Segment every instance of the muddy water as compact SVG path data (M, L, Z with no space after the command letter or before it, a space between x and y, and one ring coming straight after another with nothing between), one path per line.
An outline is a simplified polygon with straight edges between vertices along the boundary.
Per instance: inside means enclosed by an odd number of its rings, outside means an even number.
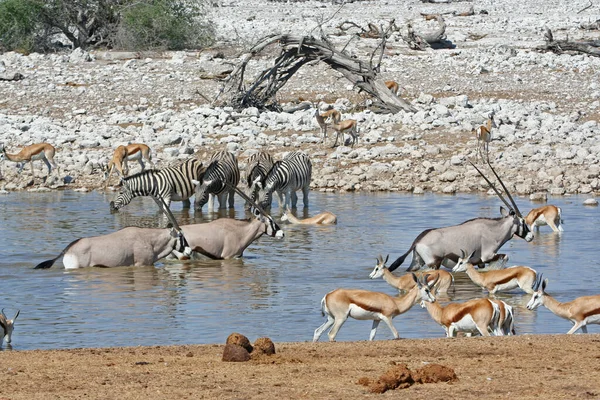
M151 199L137 199L118 214L111 215L107 210L111 195L66 191L45 193L13 193L0 196L0 305L10 318L17 309L21 310L13 338L13 348L18 350L85 347L220 343L233 331L245 334L252 340L265 335L276 341L310 341L315 328L325 321L320 312L320 299L329 291L339 287L358 288L395 293L383 280L372 281L368 278L378 254L390 254L391 261L407 250L414 239L423 229L456 224L477 216L497 217L500 202L492 197L471 195L341 194L311 193L311 206L302 216L311 216L324 209L338 214L339 225L326 227L281 225L287 234L283 240L262 237L247 249L243 259L223 261L161 262L152 267L91 268L65 272L60 261L50 270L33 270L33 266L56 255L75 238L109 233L128 225L153 226L164 222L155 212L156 206ZM582 206L584 197L551 198L550 203L562 206L565 231L560 237L545 226L531 244L515 238L501 249L510 255L509 265L528 265L543 273L550 281L548 291L564 302L578 296L600 293L597 277L600 261L600 249L597 243L599 220L598 208ZM524 308L530 296L515 291L498 296L515 307L517 334L565 333L571 324L542 308L532 312ZM410 338L443 337L444 331L418 305L393 321L401 336ZM241 202L231 213L197 215L182 210L180 203L174 203L173 212L182 223L201 222L223 216L245 217ZM349 320L340 331L337 340L365 340L368 336L372 322ZM456 275L456 290L452 300L459 301L486 295L462 273ZM523 212L539 205L522 198L517 200ZM381 323L376 339L389 339L391 335L386 326ZM589 332L600 331L596 325Z

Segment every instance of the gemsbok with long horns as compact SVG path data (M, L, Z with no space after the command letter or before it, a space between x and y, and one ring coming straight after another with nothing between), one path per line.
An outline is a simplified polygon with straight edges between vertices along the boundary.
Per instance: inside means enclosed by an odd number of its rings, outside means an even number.
M408 251L397 259L390 266L388 270L393 271L401 265L409 254L413 254L412 262L407 271L417 270L424 266L437 270L442 265L452 268L459 259L461 250L473 255L468 261L478 265L507 259L506 255L496 253L500 248L515 235L524 239L529 243L533 238L533 234L526 223L510 193L492 166L488 163L490 168L502 186L512 205L505 199L492 183L475 165L471 163L509 209L509 211L500 206L501 218L475 218L454 226L426 230L420 233L414 241Z
M527 305L527 309L533 310L539 306L543 305L557 316L570 320L574 325L566 334L572 334L580 328L583 333L587 333L587 324L600 324L600 295L585 296L579 297L571 301L563 303L560 302L545 292L548 283L548 279L542 280L541 273L535 285L535 291Z
M444 327L447 337L454 337L457 332L478 333L484 336L490 336L492 333L499 334L500 312L500 308L498 304L491 300L486 298L473 299L462 303L450 303L445 306L441 306L434 297L433 301L422 301L421 305L426 308L433 320Z
M485 289L492 295L500 291L505 291L514 289L518 287L529 294L534 292L533 286L536 281L537 272L532 268L524 266L513 266L508 268L497 270L492 270L485 272L480 272L476 270L474 264L468 261L473 258L473 254L468 255L463 251L461 251L461 256L452 271L455 272L465 272L472 281L478 286Z
M34 269L44 269L49 268L62 256L65 269L71 269L89 267L148 266L152 265L158 260L165 257L174 252L182 259L191 256L191 250L185 236L164 200L153 197L159 207L167 216L173 227L161 229L132 227L127 227L115 232L105 235L77 239L71 243L55 258L38 264Z
M6 159L15 162L20 163L19 170L18 172L21 173L24 167L26 162L29 162L31 168L32 176L35 176L34 173L33 161L42 160L46 165L48 169L48 173L47 178L51 173L52 167L59 171L58 165L54 162L54 156L56 151L55 147L48 143L37 143L25 147L15 154L8 154L4 146L0 144L0 161Z
M562 212L561 208L553 205L546 205L541 207L532 209L525 217L526 223L533 229L539 230L540 226L548 225L555 232L563 232L562 221Z
M220 218L207 223L184 225L181 228L187 240L192 251L212 259L229 259L242 256L245 249L254 241L265 234L270 237L283 238L284 233L271 217L262 208L239 189L227 183L227 186L239 194L245 200L251 204L251 212L254 218L250 220L240 220L229 218ZM172 255L177 257L177 253Z
M332 327L328 333L329 341L334 341L340 328L349 317L359 320L373 320L369 341L374 339L379 323L383 320L391 331L396 340L400 337L392 322L393 318L408 311L420 298L429 301L435 301L428 285L422 282L413 274L412 276L416 284L404 297L394 297L384 293L354 289L337 289L325 295L321 302L322 315L327 317L327 321L314 331L313 342L317 341L325 330Z
M377 261L376 265L370 275L369 274L370 279L377 279L381 277L390 285L396 288L401 292L405 292L410 290L415 286L415 282L412 276L412 273L408 273L401 276L394 275L385 265L389 258L389 254L384 261L383 258L380 254L376 259ZM454 279L451 273L440 269L432 271L415 273L419 279L427 279L426 283L433 288L435 293L447 293L449 288L453 285ZM432 286L433 281L437 283Z
M8 319L4 312L4 308L2 308L0 315L0 328L2 328L2 339L6 341L9 345L12 340L12 335L14 328L14 323L20 313L20 310L17 311L15 315L12 319ZM2 345L2 341L0 339L0 346Z

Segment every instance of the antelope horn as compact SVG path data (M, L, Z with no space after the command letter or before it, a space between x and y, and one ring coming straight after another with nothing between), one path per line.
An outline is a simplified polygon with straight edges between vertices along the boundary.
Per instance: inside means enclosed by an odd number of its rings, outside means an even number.
M536 278L535 282L533 286L533 288L536 292L538 290L541 283L543 274L539 274Z
M488 158L487 162L490 168L500 183L504 190L514 207L515 213L516 211L517 216L522 217L522 216L518 207L516 203L512 197L510 193L492 166Z
M6 316L4 312L4 308L2 308L1 313L1 314L6 320Z
M224 182L225 186L226 186L232 189L245 200L247 201L255 207L262 214L266 217L270 217L268 213L266 213L262 207L261 207L242 191L236 187L227 182Z
M495 192L497 195L504 203L508 208L510 210L514 211L513 207L512 207L497 189L493 184L479 169L469 158L468 160L469 162L485 180L489 185Z
M158 197L152 194L151 196L158 206L163 212L167 217L174 227L178 232L182 232L180 227L170 209L163 198L159 196ZM155 187L158 187L158 183L156 177L153 175L153 179Z

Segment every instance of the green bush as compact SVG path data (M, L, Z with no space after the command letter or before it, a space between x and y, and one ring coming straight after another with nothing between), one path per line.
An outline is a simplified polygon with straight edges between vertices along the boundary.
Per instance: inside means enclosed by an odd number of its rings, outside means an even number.
M37 37L36 33L41 29L40 25L41 19L41 5L38 1L22 0L0 0L0 50L15 50L27 53L35 49L37 42Z

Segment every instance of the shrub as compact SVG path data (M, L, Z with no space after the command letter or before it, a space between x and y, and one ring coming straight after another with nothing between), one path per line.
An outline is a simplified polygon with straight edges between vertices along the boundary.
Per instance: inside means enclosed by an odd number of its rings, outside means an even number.
M0 0L0 50L16 50L27 53L35 50L37 37L36 32L40 30L41 12L41 4L36 1L24 0Z

